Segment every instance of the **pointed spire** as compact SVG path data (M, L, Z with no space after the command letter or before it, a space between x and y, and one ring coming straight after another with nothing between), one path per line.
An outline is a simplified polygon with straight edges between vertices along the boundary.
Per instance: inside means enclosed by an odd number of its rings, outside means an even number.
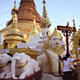
M73 19L73 27L75 27L76 29L75 21L74 17ZM75 35L75 32L73 32L73 35Z
M16 6L16 0L14 0L14 6L12 10L12 19L13 23L17 23L18 22L18 18L17 13L18 12Z
M57 36L62 37L62 34L59 32L58 32L57 28L55 28L53 33L52 36L52 37Z
M7 35L5 40L8 41L6 40L12 41L10 40L16 41L20 40L18 41L24 41L23 38L23 34L18 28L18 17L16 12L15 12L13 13L12 14L12 21L9 31L5 34ZM12 35L13 35L13 36L12 37Z
M37 35L38 33L37 25L36 24L36 20L34 18L33 23L33 27L27 40L27 42L31 42L32 41L32 37Z
M19 31L18 26L18 17L17 12L18 12L16 8L16 1L14 1L14 8L12 10L12 26L11 26L14 30Z
M43 0L43 17L45 18L49 17L47 15L46 7L45 6L45 2L46 4L45 0Z
M12 20L14 24L15 21L17 24L18 20L18 17L16 13L15 12L12 16Z
M14 2L14 6L11 13L13 16L14 13L18 13L18 11L16 5L16 0Z
M46 2L47 1L43 0L43 14L42 19L40 24L42 28L45 27L50 27L51 25L51 24L47 15L46 7L45 6Z
M35 18L33 21L33 27L31 31L31 34L35 36L38 32L36 22Z
M43 0L43 4L47 3L45 2L47 1Z
M75 19L73 19L73 27L75 27Z
M16 6L16 0L14 2L14 8L12 8L16 10L17 9Z
M12 16L12 26L11 26L14 32L17 31L15 32L20 32L20 30L18 28L18 18L17 13L14 13Z
M46 1L44 0L43 1L43 16L44 18L48 18L46 8L45 3L46 5Z

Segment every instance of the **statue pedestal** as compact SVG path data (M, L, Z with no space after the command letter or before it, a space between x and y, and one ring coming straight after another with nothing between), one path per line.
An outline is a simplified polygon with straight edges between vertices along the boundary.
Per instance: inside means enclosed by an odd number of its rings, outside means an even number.
M27 77L24 79L0 79L1 80L40 80L40 79L42 75L42 71L41 70L37 72L28 77Z

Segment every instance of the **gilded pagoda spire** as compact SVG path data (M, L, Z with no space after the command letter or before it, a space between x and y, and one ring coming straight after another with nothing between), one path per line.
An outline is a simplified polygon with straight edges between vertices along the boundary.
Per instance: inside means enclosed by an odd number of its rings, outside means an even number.
M12 9L17 10L16 3L16 1L14 1L14 8Z
M14 8L12 10L12 23L10 27L10 30L6 33L7 37L6 35L6 40L9 39L10 40L12 39L15 40L13 39L18 40L23 40L23 35L18 28L18 22L17 9L15 8L16 6L16 2L14 2ZM13 35L13 36L12 37L12 35Z
M73 27L76 27L75 23L75 19L73 19ZM74 37L76 35L74 31L72 37L73 39L73 35Z
M4 42L5 45L7 42L8 46L7 48L16 48L17 47L17 43L20 42L25 42L24 37L22 33L18 28L18 19L16 6L16 2L14 2L14 8L12 10L12 21L11 26L10 26L8 31L6 32L6 36ZM11 46L11 44L12 44L12 45Z
M73 27L75 27L75 19L73 19Z
M18 13L18 11L16 5L16 1L14 1L14 6L11 13L14 14L14 13Z
M11 27L16 30L19 31L18 27L17 23L18 25L18 21L17 10L16 5L16 1L14 1L14 8L12 10L12 26Z
M37 35L38 34L37 23L36 25L36 20L34 18L33 23L33 27L28 38L27 42L31 42L32 41L32 37Z
M38 30L36 24L37 26L36 21L34 18L33 23L33 27L31 31L32 35L36 35L38 32Z
M45 0L43 0L43 17L46 18L47 18L47 13L45 5L46 4Z
M46 7L45 6L46 2L47 1L43 0L43 12L42 19L40 24L42 28L45 27L50 27L51 25L51 24L47 15Z

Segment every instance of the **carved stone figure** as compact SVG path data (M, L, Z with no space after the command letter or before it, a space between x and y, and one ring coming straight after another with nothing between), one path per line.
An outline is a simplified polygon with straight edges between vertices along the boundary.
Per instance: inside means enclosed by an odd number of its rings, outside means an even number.
M6 78L7 79L12 77L11 72L11 57L7 54L4 53L0 54L0 80L2 78Z
M40 67L38 65L37 61L36 61L29 56L24 53L18 53L14 54L14 55L12 59L12 63L11 67L12 73L12 77L13 79L17 79L20 78L18 79L23 79L31 75L40 70ZM19 77L17 77L17 76L18 76Z
M50 73L54 75L59 75L59 74L62 70L63 68L62 63L59 58L60 58L62 54L64 51L64 47L62 37L60 33L58 32L56 28L55 29L52 35L49 39L48 42L44 44L43 48L44 52L44 54L37 57L37 59L39 63L41 68L42 68L42 72Z

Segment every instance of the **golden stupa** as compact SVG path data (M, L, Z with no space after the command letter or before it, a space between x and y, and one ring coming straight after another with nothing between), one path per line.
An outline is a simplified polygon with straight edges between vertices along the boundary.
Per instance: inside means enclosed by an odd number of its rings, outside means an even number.
M3 42L5 46L6 43L7 46L3 48L16 48L17 47L17 43L20 42L25 42L24 39L23 33L18 29L18 19L15 6L14 6L13 10L14 8L14 13L12 10L12 23L9 30L6 32L6 36L4 42Z
M33 27L31 31L27 40L27 42L31 42L32 41L32 37L36 36L38 34L38 30L36 26L36 22L34 18L33 23Z
M28 47L29 48L25 47L27 48L17 48L17 43L19 42L23 43L21 42L25 43L29 38L26 38L27 36L29 37L29 34L35 36L37 34L40 29L41 29L39 23L40 25L41 18L40 16L36 10L34 0L21 0L20 6L18 10L17 11L16 5L16 1L14 2L14 6L11 13L12 13L12 19L8 22L7 27L1 30L0 29L0 33L1 33L5 34L5 38L2 45L0 45L0 48L1 50L8 49L10 54L12 55L16 53L17 52L21 53L22 52L23 52L31 56L32 58L36 59L36 58L39 54L37 51L33 50Z
M3 28L5 29L0 30L0 33L4 33L5 34L5 38L2 45L0 45L0 48L1 50L8 49L10 54L13 55L17 52L21 53L22 52L27 54L31 56L31 57L36 59L36 58L39 54L39 52L31 49L30 49L28 44L25 48L18 48L18 43L21 42L19 43L23 43L27 44L24 42L31 42L32 40L32 36L35 37L39 32L40 31L44 30L45 28L49 28L51 24L47 15L46 7L45 6L45 2L46 4L45 0L43 0L43 14L42 18L41 18L36 9L35 6L34 0L21 0L19 9L17 11L16 5L16 1L14 1L14 6L11 13L12 13L12 19L8 22L7 27Z
M23 35L24 34L26 38L27 40L27 38L29 35L29 34L31 31L33 27L33 21L35 18L36 22L36 26L39 32L40 28L41 29L39 24L41 20L41 18L38 12L37 12L34 0L21 0L19 9L17 10L16 11L16 12L18 16L18 22L17 26L18 24L18 28L21 32L22 30ZM12 19L7 23L7 27L3 28L5 29L0 30L0 34L1 33L5 32L9 30L12 24ZM12 10L14 12L16 8L16 1L14 7Z

